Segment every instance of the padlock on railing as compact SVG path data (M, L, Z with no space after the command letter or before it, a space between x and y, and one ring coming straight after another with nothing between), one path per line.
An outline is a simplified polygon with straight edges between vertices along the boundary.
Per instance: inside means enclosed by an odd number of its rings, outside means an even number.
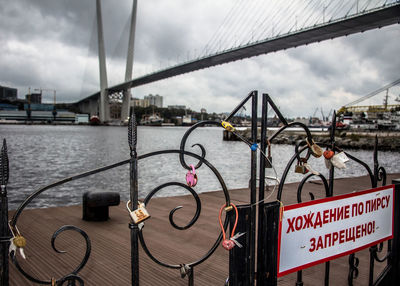
M271 145L269 140L267 140L268 148L267 146L268 150L267 157L265 159L265 168L272 168L272 162L271 149Z
M308 145L311 151L311 153L314 157L318 158L322 156L323 152L322 148L313 141L312 139L310 143L307 137L306 139L307 145Z
M234 241L229 239L225 239L224 241L223 239L222 245L224 249L229 250L233 249L236 245Z
M297 163L295 167L295 173L305 174L309 171L308 170L304 164L308 162L307 161L305 158L300 158L300 159Z
M242 245L236 240L240 237L246 233L235 233L238 221L238 211L236 206L232 203L228 206L226 204L222 206L219 212L219 222L221 229L221 230L223 237L222 245L224 249L228 250L228 251L232 249L236 246L240 247L241 249ZM226 238L226 233L224 227L222 223L222 211L224 210L227 212L232 210L233 208L235 211L235 221L230 238Z
M335 155L334 151L330 150L325 150L323 153L325 165L327 169L330 169L332 167L331 158Z
M226 121L222 121L221 124L223 128L230 132L234 132L235 130L235 129L232 125L232 124Z
M138 224L150 218L150 214L148 212L145 207L145 204L141 202L138 203L138 208L132 211L130 210L129 205L132 202L129 200L126 205L128 211L131 218L135 224Z
M342 151L333 156L330 160L333 166L339 169L344 169L346 168L346 164L345 163L349 160L345 153Z
M191 169L191 170L188 171L186 175L186 181L189 187L193 187L196 186L197 182L198 182L198 178L196 172L195 173L195 168L193 164L190 165Z
M10 253L14 251L15 253L18 249L20 254L23 259L26 259L26 257L24 253L24 248L26 245L26 240L21 234L17 226L12 227L9 223L9 229L10 229L12 234L12 238L10 240L10 244L9 251Z

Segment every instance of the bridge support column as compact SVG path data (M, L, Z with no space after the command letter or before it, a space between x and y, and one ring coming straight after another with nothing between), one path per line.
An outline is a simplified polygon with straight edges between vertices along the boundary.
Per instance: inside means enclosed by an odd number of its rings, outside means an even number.
M107 88L107 81L106 60L104 43L103 28L102 21L101 4L100 0L96 0L97 23L98 37L98 46L99 60L100 82L100 97L99 101L100 105L99 112L99 118L102 123L109 121L109 105L108 94L106 90Z
M129 81L132 80L133 59L134 53L134 45L135 39L137 8L137 0L133 0L132 12L131 17L131 22L129 40L127 57L126 68L125 81ZM125 121L129 115L130 105L131 93L130 89L123 92L123 99L121 111L121 122Z

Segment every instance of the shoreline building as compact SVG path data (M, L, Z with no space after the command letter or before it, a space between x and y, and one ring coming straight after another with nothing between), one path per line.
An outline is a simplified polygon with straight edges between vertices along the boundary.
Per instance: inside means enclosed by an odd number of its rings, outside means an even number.
M142 99L136 98L132 98L131 102L134 107L143 107L145 108L150 106L154 106L158 108L162 108L163 106L163 96L161 96L157 94L155 95L149 94Z
M16 88L12 88L3 86L0 86L0 100L7 100L11 102L13 101L17 101L17 90Z
M150 106L152 106L152 105L156 107L161 108L163 107L163 97L157 94L155 95L149 94L148 96L144 96L144 100L148 100Z

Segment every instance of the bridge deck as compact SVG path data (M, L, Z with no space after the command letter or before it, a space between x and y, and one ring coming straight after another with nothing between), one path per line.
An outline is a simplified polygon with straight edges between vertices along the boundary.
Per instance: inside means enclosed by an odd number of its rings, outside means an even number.
M88 263L80 273L86 285L130 285L130 242L128 225L129 216L122 202L120 206L110 208L110 220L106 222L86 222L81 219L82 211L81 206L62 207L43 209L33 209L24 211L18 223L18 227L27 239L26 261L19 260L26 271L41 279L49 281L53 277L57 278L71 270L79 263L84 250L82 237L70 231L63 233L56 241L56 247L60 250L68 250L66 254L57 254L51 249L50 238L53 232L62 225L71 224L80 227L88 233L92 242L92 252ZM152 217L146 222L144 232L146 242L154 255L164 262L178 264L196 260L207 251L214 242L219 232L217 216L223 201L223 192L211 192L200 195L202 202L202 214L196 224L188 230L182 231L173 230L168 221L168 215L171 209L179 205L185 206L175 214L177 223L183 225L193 217L194 199L188 196L153 199L147 207ZM228 252L220 246L210 259L195 268L195 285L222 285L228 275ZM140 285L187 285L187 278L182 279L178 270L173 270L158 266L146 256L140 247ZM370 183L367 177L336 179L334 193L339 194L370 188ZM348 270L348 256L332 261L330 279L331 285L346 285ZM319 265L303 271L303 280L306 285L323 285L324 265ZM369 260L369 250L363 250L356 255L360 259L359 276L355 281L355 285L367 285ZM14 265L10 265L10 285L38 285L29 282L15 269ZM283 203L288 204L295 203L297 183L285 185ZM231 191L232 201L237 204L248 203L249 192L243 189ZM304 194L313 191L317 198L322 196L322 185L308 182ZM279 279L279 285L295 285L296 274L290 274ZM400 174L388 175L388 184L392 179L399 178ZM382 269L384 265L377 265L376 270Z
M259 55L309 44L361 32L394 24L400 23L400 4L395 4L363 14L361 13L355 16L339 19L326 23L290 33L281 35L258 42L235 48L188 62L184 63L123 83L119 84L108 89L110 93L117 92L171 77L190 72L214 66Z

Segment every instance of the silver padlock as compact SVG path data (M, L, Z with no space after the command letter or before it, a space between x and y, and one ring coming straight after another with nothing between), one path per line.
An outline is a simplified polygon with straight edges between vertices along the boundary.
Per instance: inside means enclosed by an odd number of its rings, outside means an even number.
M129 214L131 218L135 224L138 224L144 221L149 218L150 218L150 214L148 212L145 207L145 204L141 202L138 203L138 208L132 211L130 210L129 205L132 202L129 200L126 205L127 208L129 212Z

